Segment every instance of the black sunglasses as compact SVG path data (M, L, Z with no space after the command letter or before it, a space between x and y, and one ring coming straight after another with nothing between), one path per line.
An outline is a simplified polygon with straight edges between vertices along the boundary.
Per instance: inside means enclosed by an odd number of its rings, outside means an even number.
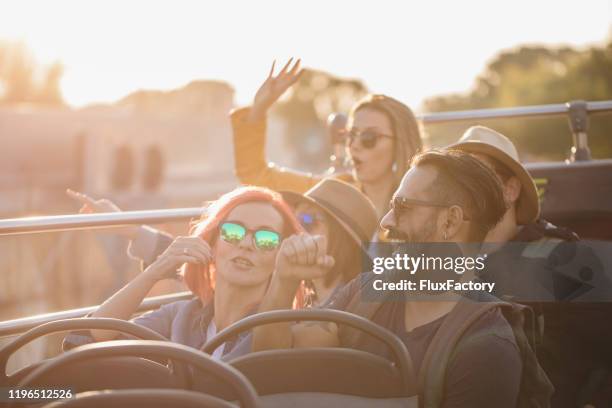
M395 138L391 135L382 133L369 129L359 131L353 128L348 133L346 137L345 142L347 146L351 146L353 144L354 140L358 138L362 146L367 149L371 149L375 147L377 143L378 139L385 137L390 138Z

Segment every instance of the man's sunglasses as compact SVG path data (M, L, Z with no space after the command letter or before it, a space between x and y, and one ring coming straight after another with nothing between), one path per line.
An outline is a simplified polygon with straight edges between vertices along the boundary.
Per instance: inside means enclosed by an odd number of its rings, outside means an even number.
M440 208L449 208L456 204L431 201L427 201L415 199L411 199L403 197L394 197L390 203L390 207L396 214L401 215L402 212L409 210L417 206L433 207ZM464 213L464 220L469 222L469 219Z
M273 250L279 247L281 240L280 234L274 231L265 229L251 230L236 222L226 222L221 224L220 229L220 233L221 239L233 245L236 245L243 241L248 233L252 233L253 235L256 248L268 251Z
M345 142L347 146L351 146L354 142L355 139L359 139L360 143L363 147L367 149L371 149L375 147L377 143L378 139L385 137L390 138L394 136L374 131L370 129L359 131L353 128L348 132L346 137Z
M296 214L300 223L305 230L310 233L315 229L318 224L324 221L323 219L316 214L305 212Z

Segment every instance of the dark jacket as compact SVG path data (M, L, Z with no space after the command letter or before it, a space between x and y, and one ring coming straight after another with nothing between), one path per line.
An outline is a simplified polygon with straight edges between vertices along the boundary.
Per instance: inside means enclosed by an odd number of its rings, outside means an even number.
M612 304L601 296L610 290L601 286L601 282L606 281L603 264L589 242L580 241L578 236L568 229L556 226L542 219L535 223L524 226L514 239L488 257L486 267L480 275L483 280L496 283L495 295L501 298L508 298L532 307L537 316L539 337L538 348L538 359L549 376L556 390L552 400L552 407L574 407L596 402L600 398L612 400L612 395L600 396L606 375L610 375L612 364L612 351L609 346L612 340L612 329L608 321L612 313Z

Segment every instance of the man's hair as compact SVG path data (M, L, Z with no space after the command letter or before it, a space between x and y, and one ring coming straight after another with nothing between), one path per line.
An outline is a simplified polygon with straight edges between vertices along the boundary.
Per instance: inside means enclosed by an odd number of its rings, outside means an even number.
M452 205L460 205L471 225L470 236L473 240L481 241L486 235L502 218L506 210L502 187L499 178L490 168L468 153L459 150L447 149L442 151L432 150L416 155L412 162L413 166L433 165L438 171L435 182L430 186L429 190L433 195L435 200Z

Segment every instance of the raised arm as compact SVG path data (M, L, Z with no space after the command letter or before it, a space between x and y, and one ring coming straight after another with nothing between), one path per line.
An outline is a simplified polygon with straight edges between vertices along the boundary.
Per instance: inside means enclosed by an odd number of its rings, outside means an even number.
M176 277L177 270L183 263L192 263L207 264L211 258L211 249L205 241L198 237L177 237L159 258L140 274L106 301L93 313L91 317L103 317L129 320L155 283L161 280ZM116 337L118 333L102 330L91 330L92 337L97 341L111 340Z
M275 77L274 75L275 61L273 63L268 76L256 93L251 110L250 109L248 120L254 122L265 120L269 108L299 79L303 72L300 68L301 59L299 59L291 66L293 59L292 57Z
M115 203L110 200L105 198L101 199L95 199L85 193L79 192L70 189L66 189L66 194L71 198L80 203L81 207L79 213L83 214L120 212L122 211ZM125 237L131 240L135 238L139 231L139 226L135 225L130 225L116 228L112 231L117 234Z
M294 296L299 285L302 280L315 279L324 276L334 264L334 259L327 252L327 247L325 237L306 234L292 236L284 240L277 256L276 265L268 290L260 306L259 312L283 309L291 309ZM254 328L252 351L271 349L301 347L331 347L339 345L336 325L332 323L313 323L308 322L299 324L285 323L272 324Z
M263 186L277 190L289 190L299 192L305 192L321 179L309 174L277 167L273 164L267 162L265 155L266 133L266 119L269 108L281 97L283 93L297 81L303 72L300 68L300 60L291 66L292 60L291 58L280 72L275 76L273 62L269 75L256 93L252 106L234 111L231 116L234 142L235 168L236 175L242 183Z
M128 249L128 254L131 258L143 261L143 268L151 264L169 246L173 239L171 235L149 226L143 225L139 226L133 225L129 225L123 227L113 228L111 232L131 240ZM95 199L84 193L79 192L68 189L66 191L67 195L82 205L78 213L93 213L116 212L122 211L115 203L108 199Z

